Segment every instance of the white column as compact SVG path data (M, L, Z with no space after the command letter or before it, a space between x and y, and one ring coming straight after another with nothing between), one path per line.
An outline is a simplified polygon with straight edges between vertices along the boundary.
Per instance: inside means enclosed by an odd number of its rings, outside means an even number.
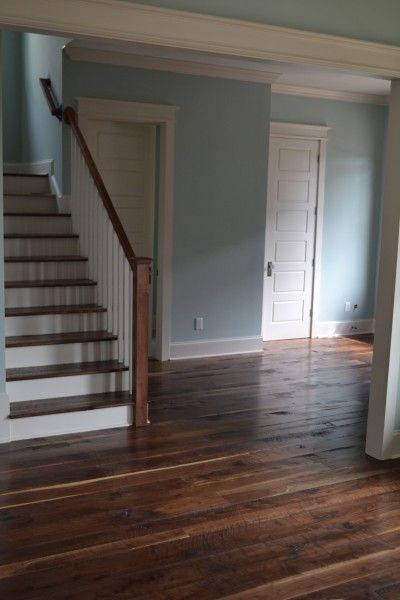
M390 99L384 197L383 200L382 231L379 266L373 367L369 406L366 453L381 460L400 456L400 429L396 427L396 414L398 410L400 415L399 399L400 365L400 250L399 246L400 210L400 80L394 80L392 84Z

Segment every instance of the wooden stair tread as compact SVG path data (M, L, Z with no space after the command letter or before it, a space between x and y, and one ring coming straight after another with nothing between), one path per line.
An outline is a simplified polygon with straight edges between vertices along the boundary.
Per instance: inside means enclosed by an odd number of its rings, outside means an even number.
M88 313L104 313L108 310L100 305L92 304L79 304L75 305L66 305L44 306L5 308L5 317L34 316L54 314L65 314Z
M106 331L91 331L87 332L77 332L59 333L17 336L10 336L6 337L6 348L15 348L31 346L52 345L75 343L82 343L108 341L114 341L118 339L116 335Z
M131 394L126 390L121 392L114 392L58 398L51 398L43 400L35 400L10 403L10 412L9 419L14 419L55 414L99 409L120 406L129 405L133 403Z
M71 214L69 213L48 213L42 212L44 213L32 212L11 212L7 211L9 212L4 212L4 217L28 217L32 218L37 217L54 218L55 217L59 218L62 217L66 217L71 218Z
M74 363L54 365L48 365L31 367L13 368L6 370L6 379L8 382L38 379L63 377L70 376L117 372L123 372L128 370L128 367L116 360Z
M71 233L70 234L64 233L66 234L52 234L38 233L40 234L27 233L25 234L20 233L16 234L5 234L4 237L6 239L64 239L68 239L72 238L77 239L80 235Z
M52 198L56 199L56 195L50 192L6 192L2 195L5 197L12 197L16 196L16 197L43 198Z
M87 279L56 279L54 280L27 280L5 281L5 289L22 288L52 287L63 287L86 286L93 286L97 285L95 281Z
M4 262L9 263L15 263L38 262L86 262L89 258L77 255L62 255L58 256L54 255L47 255L45 256L8 256L4 258Z
M3 176L8 177L6 176L15 177L29 177L44 178L48 178L48 174L27 173L25 173L3 172Z

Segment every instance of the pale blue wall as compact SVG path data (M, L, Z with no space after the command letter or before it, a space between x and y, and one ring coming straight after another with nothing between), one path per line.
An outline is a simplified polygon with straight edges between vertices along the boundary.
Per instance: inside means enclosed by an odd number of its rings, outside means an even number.
M4 83L3 90L3 120L4 124L3 131L3 144L4 160L7 162L22 162L21 129L22 101L21 93L22 73L22 34L15 32L2 32L2 62Z
M175 341L260 335L261 321L265 211L267 126L269 117L270 89L263 85L79 62L74 63L65 58L64 104L73 103L76 96L85 96L177 105L181 108L177 115L174 226L172 337ZM194 332L193 319L197 316L205 317L204 332Z
M361 39L396 45L400 45L400 0L140 0L141 4L171 8L269 24Z
M62 95L62 47L69 41L64 38L33 34L23 34L22 47L22 77L23 111L22 128L23 126L22 155L23 162L34 162L53 158L56 179L60 187L62 186L62 125L50 112L39 83L39 77L50 77L54 89L58 99L61 101Z
M323 124L331 127L328 144L322 259L321 304L320 320L325 321L374 317L375 283L378 245L385 130L387 109L381 106L314 99L290 96L272 95L271 119L313 124ZM354 313L343 312L346 299L359 305L359 309Z

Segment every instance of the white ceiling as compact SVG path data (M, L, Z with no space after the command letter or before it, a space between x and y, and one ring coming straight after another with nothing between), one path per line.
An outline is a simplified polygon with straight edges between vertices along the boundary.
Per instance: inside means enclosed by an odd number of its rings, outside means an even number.
M309 65L292 64L281 62L252 60L188 51L184 51L177 49L135 44L115 44L98 41L74 40L68 45L74 47L85 48L154 57L176 59L205 64L243 68L250 68L262 72L279 73L278 84L311 88L317 88L331 91L364 94L371 94L379 96L388 96L390 92L390 80L366 76L351 72L346 72Z

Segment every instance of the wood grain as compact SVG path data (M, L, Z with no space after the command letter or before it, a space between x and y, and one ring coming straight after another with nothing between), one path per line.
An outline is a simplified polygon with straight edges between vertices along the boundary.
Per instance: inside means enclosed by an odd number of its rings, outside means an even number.
M14 443L0 447L0 596L12 600L84 598L88 599L183 600L246 599L279 600L295 598L305 600L391 600L400 598L400 461L379 462L364 455L364 447L372 347L368 341L340 338L267 343L263 355L183 361L164 364L150 362L151 428L113 430Z

